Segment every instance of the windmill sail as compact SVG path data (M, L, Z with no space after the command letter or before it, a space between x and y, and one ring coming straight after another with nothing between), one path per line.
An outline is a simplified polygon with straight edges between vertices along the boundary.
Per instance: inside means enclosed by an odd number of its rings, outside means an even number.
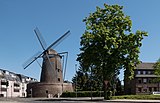
M43 52L38 52L29 59L22 65L25 70L29 65L30 65L37 59L40 57L41 57L42 53Z
M63 40L70 34L70 31L67 31L67 32L54 42L45 50L49 50L50 48L54 48Z
M45 50L47 46L45 41L42 36L38 28L36 27L34 30L35 33L41 45L43 50Z

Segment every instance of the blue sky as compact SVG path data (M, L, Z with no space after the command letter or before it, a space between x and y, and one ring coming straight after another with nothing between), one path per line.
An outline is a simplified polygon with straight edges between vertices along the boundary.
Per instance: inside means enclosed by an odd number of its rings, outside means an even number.
M33 30L36 27L38 27L48 45L49 45L68 30L71 30L71 35L59 44L55 49L58 52L68 51L69 55L67 67L66 79L71 80L75 73L75 66L76 62L77 54L79 54L80 42L80 36L84 33L85 27L85 23L82 22L83 19L96 10L96 6L103 7L103 3L112 4L118 4L124 6L124 10L125 14L130 16L133 24L132 29L134 33L137 30L143 30L148 32L149 36L143 39L143 46L141 47L140 60L144 62L155 62L160 56L160 12L159 13L160 8L159 3L160 5L160 0L134 0L130 1L126 0L0 0L0 61L0 68L3 69L22 74L39 79L41 69L36 62L31 65L25 70L22 68L22 64L33 55L39 51L43 51L37 39Z

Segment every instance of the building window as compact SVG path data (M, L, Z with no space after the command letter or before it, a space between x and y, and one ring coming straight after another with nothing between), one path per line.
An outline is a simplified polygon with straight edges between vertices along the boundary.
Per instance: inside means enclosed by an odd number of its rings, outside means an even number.
M7 88L1 88L1 91L7 91Z
M21 86L17 83L14 83L14 87L19 87Z
M143 71L140 71L140 74L143 74Z
M143 89L143 92L147 92L147 89Z
M19 89L14 89L14 92L19 92Z
M139 79L138 82L140 84L143 82Z
M139 72L138 70L138 74L141 74L140 70Z
M150 79L147 81L150 83L152 83L152 80Z
M145 77L143 80L143 83L147 83L147 79Z
M141 92L142 90L142 88L138 88L138 92Z
M146 73L146 71L143 71L144 76Z
M148 74L151 74L151 71L148 71Z
M6 85L8 83L5 81L1 81L1 85Z
M152 92L152 87L149 87L149 92Z
M157 91L157 89L158 88L154 87L154 91Z

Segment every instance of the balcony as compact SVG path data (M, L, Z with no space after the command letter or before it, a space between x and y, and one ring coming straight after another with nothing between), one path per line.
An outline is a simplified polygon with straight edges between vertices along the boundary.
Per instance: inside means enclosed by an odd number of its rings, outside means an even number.
M151 78L155 78L159 76L156 75L151 74L153 75L146 74L144 75L145 74L136 74L135 77L140 77Z
M158 87L158 86L157 82L156 84L151 83L153 84L149 83L145 83L147 84L140 83L142 84L136 84L136 87ZM159 84L159 86L160 86L160 85Z

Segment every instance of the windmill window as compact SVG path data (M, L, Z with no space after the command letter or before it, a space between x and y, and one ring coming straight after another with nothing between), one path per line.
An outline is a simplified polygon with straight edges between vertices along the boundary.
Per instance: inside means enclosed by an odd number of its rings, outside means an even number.
M58 72L60 72L60 69L58 69Z
M58 78L59 83L60 82L60 78Z

